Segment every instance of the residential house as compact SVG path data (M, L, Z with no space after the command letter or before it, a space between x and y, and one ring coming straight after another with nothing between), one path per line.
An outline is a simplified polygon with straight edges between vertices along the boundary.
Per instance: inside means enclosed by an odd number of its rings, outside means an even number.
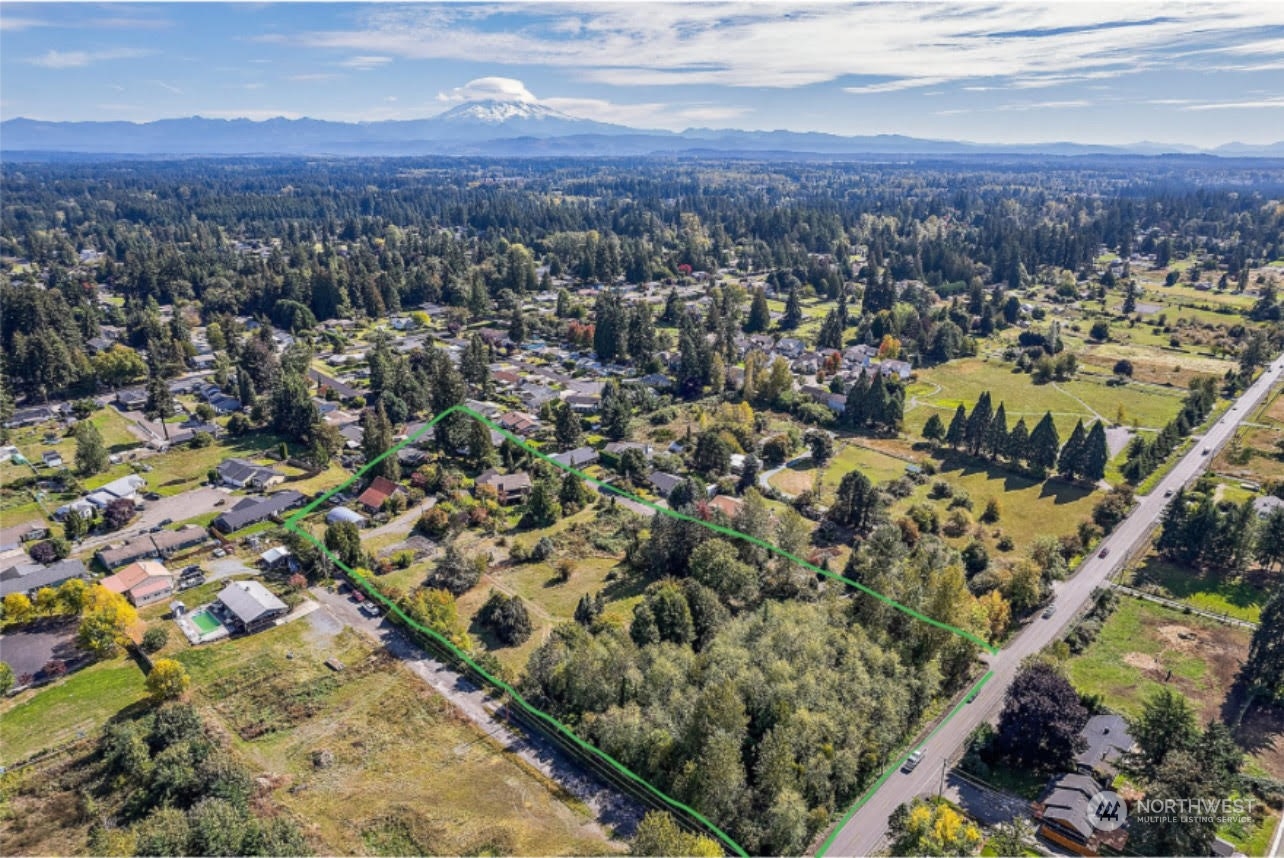
M651 472L647 478L648 481L661 496L667 498L672 491L682 482L682 478L666 472L656 470Z
M596 413L601 408L601 396L592 394L572 394L565 397L565 401L574 412L580 414L589 414Z
M57 419L64 413L59 406L42 405L16 409L5 423L6 428L24 428Z
M504 475L492 468L480 475L476 481L476 485L494 487L500 503L505 505L522 502L529 496L532 486L530 475L523 471L516 472Z
M191 523L175 530L165 530L149 535L150 539L156 547L157 554L163 558L167 558L182 551L202 545L208 538L208 532L206 528Z
M774 347L774 351L779 355L791 360L795 359L801 356L806 349L805 345L802 340L792 337L786 337L779 340Z
M708 501L708 507L721 513L729 519L734 519L743 506L743 500L727 495L718 495Z
M57 451L45 451L42 456L42 461L45 467L52 468L59 468L63 466L63 460L61 454Z
M1128 723L1121 715L1106 713L1092 716L1081 731L1086 743L1085 750L1076 756L1075 762L1082 773L1098 773L1111 777L1116 773L1114 765L1122 756L1132 750L1135 743L1128 730Z
M912 365L907 361L887 359L881 362L878 366L881 373L884 377L895 376L903 381L908 380L912 373Z
M618 458L624 454L624 452L630 449L637 449L641 451L646 459L650 460L654 453L654 448L650 444L628 441L617 441L606 444L602 453Z
M398 486L390 480L382 476L376 476L358 498L358 502L372 513L379 511L387 499L398 490Z
M218 464L216 471L222 483L231 487L243 489L263 490L284 482L285 475L269 467L257 465L247 460L239 458L229 458Z
M148 534L131 539L116 547L99 549L95 556L105 569L112 570L143 560L159 557L159 552Z
M552 456L552 460L565 467L579 469L598 462L599 458L598 451L590 447L583 446L578 448Z
M558 395L554 389L546 385L533 382L526 382L520 386L518 394L523 403L528 407L537 409L547 402L557 399Z
M211 406L218 414L222 415L234 413L240 411L242 407L242 403L238 398L219 393L208 399L208 402Z
M266 521L303 502L306 496L296 491L287 490L260 497L247 497L235 506L215 519L212 526L222 534L229 534L254 524Z
M1091 775L1080 773L1064 774L1052 781L1042 798L1034 806L1036 819L1039 823L1038 834L1052 843L1079 855L1088 856L1100 856L1103 845L1119 853L1127 839L1126 828L1107 831L1098 828L1089 821L1093 811L1090 805L1092 797L1105 788Z
M276 546L258 555L259 566L268 571L275 571L295 568L295 562L289 549L284 546Z
M651 373L640 377L639 382L659 393L673 388L673 380L663 374L657 373Z
M102 486L85 496L84 500L98 509L105 509L111 502L122 499L137 502L139 490L146 486L145 480L138 475L130 474Z
M527 436L537 431L540 425L540 421L532 415L522 412L510 411L501 416L498 423L501 428L518 435Z
M83 580L89 578L81 560L65 559L46 566L33 563L12 565L0 570L0 599L12 593L20 593L32 596L43 587L56 588L67 581L78 578Z
M103 587L111 592L123 595L137 608L157 602L173 594L174 590L174 577L161 563L149 559L130 564L118 572L103 579L100 583Z
M361 391L343 382L322 373L314 368L310 368L307 373L309 380L317 384L317 391L320 396L327 389L332 390L341 400L349 400L361 395Z
M218 593L216 598L223 608L227 619L234 631L249 633L263 629L270 625L278 618L288 613L288 607L261 583L255 580L234 581Z
M133 411L140 410L146 407L148 397L145 390L137 388L133 388L116 392L116 402L121 409L128 411Z

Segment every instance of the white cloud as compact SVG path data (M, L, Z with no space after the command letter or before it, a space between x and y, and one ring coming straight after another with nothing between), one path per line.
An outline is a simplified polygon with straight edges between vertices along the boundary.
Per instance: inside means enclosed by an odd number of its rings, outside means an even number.
M335 80L344 76L337 73L303 73L288 76L286 80L297 82L311 82Z
M101 61L137 58L147 55L151 52L135 49L115 49L95 52L87 51L60 51L51 49L44 54L27 59L28 64L51 69L63 69L84 67Z
M161 88L173 94L182 94L183 90L176 86L160 80L157 80L153 82Z
M1284 96L1259 99L1221 102L1207 102L1192 104L1179 108L1183 111L1198 111L1243 109L1284 108Z
M924 78L902 78L890 81L859 86L844 87L845 92L855 94L871 94L900 91L913 88L933 86L946 82L945 78L922 77Z
M1025 111L1047 109L1067 109L1080 108L1092 106L1093 102L1081 100L1057 100L1038 102L1015 103L1000 105L996 109L1002 111Z
M392 57L380 55L362 55L351 57L339 63L342 67L365 71L376 69L388 64L394 61Z
M21 31L37 27L50 26L49 22L39 19L22 17L0 16L0 31Z
M1118 6L1097 3L958 5L889 3L811 6L627 3L566 7L524 7L521 26L502 26L486 19L512 13L504 6L366 7L363 26L353 30L311 32L294 38L304 44L327 49L378 52L411 59L448 59L577 69L588 80L620 86L698 84L762 87L794 87L831 81L847 76L887 78L886 82L853 88L858 92L888 92L936 82L988 79L997 84L1030 89L1114 77L1175 63L1177 54L1190 47L1213 45L1200 68L1215 68L1238 48L1239 57L1278 54L1274 41L1261 38L1265 27L1284 26L1284 4L1203 4L1178 7L1153 1Z
M522 81L516 79L503 77L484 77L472 80L462 86L446 91L440 92L437 97L439 101L452 102L487 100L518 101L532 103L539 101L526 87Z

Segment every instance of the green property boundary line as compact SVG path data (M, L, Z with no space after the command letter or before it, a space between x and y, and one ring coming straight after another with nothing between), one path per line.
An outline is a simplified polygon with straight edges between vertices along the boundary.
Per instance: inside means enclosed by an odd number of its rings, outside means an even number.
M667 806L682 811L705 826L738 855L748 858L746 851L728 835L692 808L672 798L601 750L586 742L558 720L529 703L510 685L490 675L465 653L439 633L416 622L332 553L321 540L299 526L300 522L331 497L349 486L380 461L418 439L452 412L466 414L530 453L559 469L575 475L605 492L617 495L675 519L696 524L723 535L748 542L792 561L820 575L843 583L877 599L912 617L961 637L993 654L1000 650L973 634L927 616L859 583L819 567L777 547L743 533L648 502L604 481L598 480L555 460L466 406L456 405L440 413L419 430L373 459L341 484L312 501L285 522L285 529L305 537L328 555L332 562L359 583L410 628L428 636L510 698L524 712L549 726L590 755L603 761L613 770L662 801ZM844 819L844 823L894 771L894 767L888 769ZM959 709L960 703L936 729L940 729ZM838 828L819 854L823 855Z
M993 676L993 671L988 671L981 678L928 735L922 742L912 746L896 759L851 807L838 823L816 853L817 858L824 858L834 841L853 816L859 811L895 771L901 767L915 748L925 744L943 728Z

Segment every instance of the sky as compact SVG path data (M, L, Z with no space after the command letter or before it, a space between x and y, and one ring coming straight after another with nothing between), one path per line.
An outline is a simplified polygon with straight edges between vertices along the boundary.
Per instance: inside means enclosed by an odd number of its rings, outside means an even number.
M308 117L348 121L426 118L468 100L499 98L539 103L573 116L646 128L677 130L693 127L818 131L849 135L888 133L989 143L1069 141L1109 144L1149 141L1210 147L1232 141L1263 144L1284 139L1284 3L947 3L645 3L641 2L468 4L230 3L6 3L0 6L0 118L147 121L194 115L218 118Z

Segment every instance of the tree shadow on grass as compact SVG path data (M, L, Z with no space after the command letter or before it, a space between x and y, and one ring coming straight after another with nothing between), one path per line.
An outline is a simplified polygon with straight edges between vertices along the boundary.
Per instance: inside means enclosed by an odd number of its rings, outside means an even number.
M1039 498L1053 497L1055 505L1073 503L1083 499L1093 493L1091 489L1069 483L1059 479L1049 479L1043 483Z

